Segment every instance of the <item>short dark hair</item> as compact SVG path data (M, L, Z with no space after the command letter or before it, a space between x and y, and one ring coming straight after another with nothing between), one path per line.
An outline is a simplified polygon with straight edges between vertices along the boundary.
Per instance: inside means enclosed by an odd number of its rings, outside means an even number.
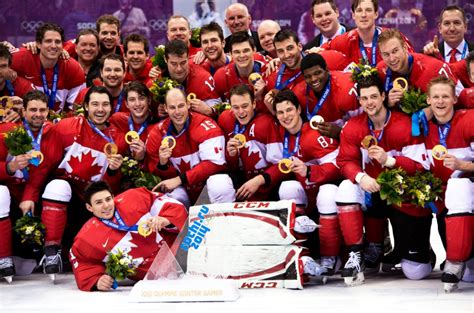
M212 32L217 32L218 36L222 42L224 39L223 30L221 26L218 23L214 22L210 22L210 23L205 25L201 27L200 32L200 41L203 34L206 34Z
M462 17L463 20L466 25L467 22L466 13L464 9L462 7L455 5L449 5L442 9L439 16L439 23L443 22L442 21L443 14L447 11L458 11L461 13Z
M331 7L334 11L338 11L338 9L334 0L313 0L311 4L311 15L314 16L314 6L317 5L325 3L329 3Z
M300 68L302 72L314 66L320 66L323 70L327 71L327 64L324 58L318 53L310 53L306 55L302 58L302 59Z
M84 191L84 199L87 204L91 205L91 199L93 195L99 192L104 191L109 191L113 197L113 195L112 190L108 183L104 181L98 181L96 182L92 182L87 185Z
M252 37L245 31L241 31L233 33L230 39L230 49L232 52L232 48L234 44L242 43L244 42L248 42L253 50L254 48L255 50L255 43Z
M92 85L94 86L91 86L85 95L83 104L84 108L86 104L89 104L90 98L93 93L105 94L108 96L111 106L113 106L113 98L109 91L108 91L106 87L102 86ZM88 110L84 110L84 113L87 118L88 115Z
M97 31L91 28L85 28L87 29L82 29L78 34L76 38L75 43L78 44L80 40L80 37L86 35L90 35L88 34L94 35L97 41L97 45L99 45L99 39Z
M120 26L121 28L120 21L117 17L109 14L106 14L101 16L96 20L96 28L97 32L100 32L100 28L101 24L106 24L115 25L117 26L117 30L120 31Z
M143 43L145 53L148 53L149 49L149 42L147 38L142 35L138 34L130 34L125 38L123 46L124 52L125 55L128 51L128 43L132 42L137 43Z
M288 89L286 89L278 92L275 97L273 103L273 109L276 113L276 104L280 103L284 101L288 101L292 103L297 109L300 107L300 104L297 97L293 91Z
M32 90L23 95L23 106L26 110L30 101L36 100L41 101L47 104L48 106L48 97L42 91L36 90Z
M248 85L246 84L236 84L238 85L234 85L230 90L229 97L229 102L231 102L230 100L233 95L236 95L243 96L247 94L249 95L252 103L254 102L255 97L253 89Z
M126 100L128 97L128 93L132 91L134 91L138 93L139 95L144 96L148 98L152 97L151 96L150 90L148 88L143 82L139 81L132 81L132 82L126 85L124 89L125 97Z
M293 30L289 29L282 29L275 34L273 41L274 45L277 42L281 42L288 39L292 38L295 42L297 44L301 43L300 42L299 39L297 35Z
M102 57L99 61L99 68L102 72L104 66L105 60L109 59L110 60L116 60L121 62L123 70L125 71L125 63L123 57L120 55L114 53L112 54L106 55Z
M168 42L165 46L165 57L167 60L170 54L180 56L184 54L188 55L189 51L187 46L184 41L177 39Z
M360 95L360 90L365 88L369 88L374 86L377 87L381 95L385 90L382 81L377 74L372 74L374 75L366 76L361 76L357 79L356 88L359 95Z
M363 0L353 0L351 6L351 11L354 12L355 12L355 10L360 4ZM379 12L378 11L378 0L370 0L372 3L373 4L375 13Z
M48 31L52 31L57 32L60 34L62 42L66 41L65 40L65 36L63 28L56 24L50 23L45 23L39 27L36 33L36 39L35 37L36 42L41 43L44 38L46 32Z
M0 58L4 58L8 60L8 65L10 66L12 62L12 56L10 51L9 51L8 47L2 44L0 44Z

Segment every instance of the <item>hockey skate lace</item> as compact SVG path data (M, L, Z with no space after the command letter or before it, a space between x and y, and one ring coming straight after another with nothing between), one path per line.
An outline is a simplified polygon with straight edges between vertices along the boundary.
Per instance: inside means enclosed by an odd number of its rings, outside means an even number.
M13 262L12 258L8 257L5 257L0 259L0 269L3 269L13 267Z
M361 270L361 256L360 252L355 252L351 251L349 254L349 257L347 263L346 262L345 268L355 268L359 273Z
M58 254L48 256L44 255L43 254L43 258L40 261L40 266L43 265L46 267L52 265L58 265L59 267L59 272L63 271L62 270L62 259L60 253L56 253Z
M322 257L321 260L321 266L328 269L332 269L334 266L336 262L336 258L334 257Z

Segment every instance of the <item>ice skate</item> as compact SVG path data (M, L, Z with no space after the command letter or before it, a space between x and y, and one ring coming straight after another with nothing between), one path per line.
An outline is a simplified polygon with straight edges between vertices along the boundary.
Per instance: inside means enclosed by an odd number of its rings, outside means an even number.
M368 243L364 250L364 254L365 268L364 273L367 274L374 274L379 272L382 259L383 255L383 248L384 248L382 244L370 243Z
M359 285L363 283L365 279L364 274L365 267L363 257L361 251L351 251L349 254L349 258L345 265L344 269L341 271L341 275L344 279L345 284L348 286L355 286Z
M56 274L62 272L62 264L61 251L58 246L47 246L44 248L45 254L40 262L43 266L43 272L49 275L52 281L55 282L56 280Z
M325 276L331 276L335 274L339 269L341 265L341 259L335 256L322 256L320 262L323 269L322 275Z
M381 267L383 272L390 273L400 272L401 270L401 266L399 265L401 261L400 257L396 256L394 252L391 252L383 257L382 260L382 267Z
M454 262L447 260L444 268L444 272L441 277L441 280L444 284L444 289L446 293L449 293L457 289L458 289L458 284L462 277L464 272L465 264L464 262Z
M315 261L312 257L307 256L303 256L302 255L301 260L303 263L304 269L304 273L311 276L320 278L322 280L323 284L325 284L327 280L327 276L322 276L324 271L326 270L325 268Z
M12 279L15 274L15 269L12 258L10 257L3 257L5 258L0 258L0 277L4 278L8 283L8 284L12 284Z

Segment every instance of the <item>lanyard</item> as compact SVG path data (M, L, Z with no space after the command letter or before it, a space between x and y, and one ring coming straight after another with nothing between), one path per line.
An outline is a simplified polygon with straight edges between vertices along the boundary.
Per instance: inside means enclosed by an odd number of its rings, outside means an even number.
M124 95L124 91L122 90L118 98L116 107L115 108L114 113L116 113L120 111L122 104Z
M288 131L285 131L284 137L283 150L283 158L288 158L292 156L297 152L299 148L299 144L301 133L301 131L300 131L296 134L295 145L295 146L292 152L290 154L289 149L289 139L290 135Z
M308 121L312 119L311 118L317 114L323 105L330 93L331 87L330 80L330 76L328 73L328 80L325 88L321 97L318 101L316 105L311 113L309 111L309 94L310 88L311 87L307 86L306 91L306 114Z
M371 59L370 64L372 67L376 66L377 62L377 54L376 56L377 50L377 44L379 33L377 28L376 27L372 42L371 53ZM362 57L363 61L369 62L368 56L363 42L359 36L359 47Z
M468 47L467 42L464 42L464 46L462 51L461 54L461 60L465 58L467 54L468 50ZM450 55L451 51L450 53L446 53L445 57L445 61L448 62L449 62ZM451 50L458 50L455 48L453 49Z
M210 67L210 73L212 77L215 74L216 70L211 64ZM226 54L225 59L225 65L228 65L230 62L230 60L228 56Z
M451 126L450 122L447 123L443 125L438 125L438 130L440 142L440 144L447 148L447 145L446 140L450 130Z
M392 74L390 67L387 67L387 69L385 81L385 92L389 92L393 87ZM408 57L408 65L409 71L408 69L408 74L403 77L408 81L412 70L413 61L414 61L413 55L409 54Z
M43 86L43 90L44 92L48 97L48 106L50 109L54 109L57 90L58 84L59 70L59 66L57 62L54 68L53 79L52 88L53 89L49 90L45 72L43 66L41 66L41 77Z
M9 96L12 97L15 95L14 92L14 88L12 84L9 80L5 80L5 83Z
M261 68L261 64L255 61L253 63L253 68L252 72L256 73L260 73ZM234 62L234 67L237 77L239 80L241 84L245 84L245 83L240 76L236 65Z
M286 64L283 63L280 68L277 75L277 79L276 81L275 88L279 90L283 90L285 88L299 77L302 73L301 71L298 71L298 73L294 75L287 80L282 83L281 81L282 79L283 74L286 68ZM302 57L304 57L305 53L301 53Z
M113 143L114 142L112 138L107 136L100 130L96 127L96 126L91 120L87 119L87 120L89 124L93 130L95 132L101 136L102 138L111 143Z
M382 138L385 126L386 126L391 115L391 111L387 109L387 112L384 124L380 133L378 136L375 135L373 122L368 117L368 123L371 135L375 137L379 143Z
M40 151L40 146L42 137L43 127L43 125L41 128L36 139L28 123L24 118L23 120L23 124L26 131L28 135L32 140L32 145L34 149L35 150Z
M145 121L140 127L138 131L137 130L138 135L141 135L148 126L148 121ZM129 130L131 131L135 131L133 121L131 116L130 115L128 120Z
M101 221L107 226L117 230L124 231L135 231L139 230L137 225L129 226L126 225L120 215L117 209L115 209L114 216L118 223L119 224L117 224L110 220L100 218Z
M182 130L175 136L173 136L172 131L175 130L177 134L177 132L176 128L175 128L173 123L172 123L170 119L170 124L168 128L166 136L171 136L174 138L176 138L180 136L188 129L190 121L189 117L188 117Z
M346 28L342 25L340 25L340 29L338 34L337 35L332 37L333 38L329 38L325 37L328 39L327 41L333 40L331 39L334 38L338 35L344 34L346 32ZM324 37L321 33L320 43L319 41L319 46L322 46L324 42L323 43L324 39Z

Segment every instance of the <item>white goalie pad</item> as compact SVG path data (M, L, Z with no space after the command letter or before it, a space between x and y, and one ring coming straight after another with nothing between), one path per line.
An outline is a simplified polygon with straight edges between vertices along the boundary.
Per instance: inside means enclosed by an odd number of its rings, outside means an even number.
M295 205L293 201L287 200L275 202L261 202L227 203L194 206L190 208L187 233L180 245L181 249L186 250L190 249L197 250L201 246L227 246L232 245L236 246L251 245L289 245L295 242L295 237L291 234L295 224Z
M299 261L300 255L302 248L293 245L279 246L221 246L202 246L198 249L189 249L187 256L187 275L192 275L213 278L221 278L238 280L240 288L281 288L302 289L302 266Z

